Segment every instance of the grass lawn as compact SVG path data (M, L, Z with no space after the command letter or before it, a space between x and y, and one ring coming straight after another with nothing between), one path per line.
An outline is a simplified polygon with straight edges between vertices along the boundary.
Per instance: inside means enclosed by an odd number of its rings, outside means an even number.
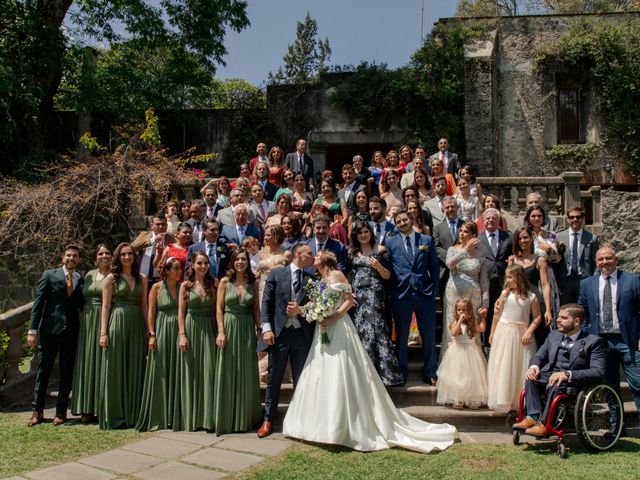
M9 413L0 413L0 479L28 471L43 468L103 452L116 448L124 444L145 438L146 435L131 429L110 431L99 431L97 425L66 424L55 428L50 422L31 428L27 427L28 416Z
M623 439L612 452L601 454L590 454L574 443L568 446L569 457L564 460L557 457L555 444L514 445L495 445L471 443L456 444L445 452L427 455L396 449L370 453L362 453L338 447L322 447L305 444L296 444L281 455L263 462L251 469L239 473L235 478L244 480L321 479L349 480L354 479L382 479L386 480L405 479L475 479L480 478L503 479L543 479L547 478L612 479L625 479L638 478L640 470L640 439Z

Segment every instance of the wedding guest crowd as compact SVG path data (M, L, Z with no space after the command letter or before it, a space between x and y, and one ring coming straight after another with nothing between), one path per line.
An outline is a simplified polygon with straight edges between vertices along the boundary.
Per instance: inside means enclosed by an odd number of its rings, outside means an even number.
M252 430L263 418L260 399L260 382L277 382L292 377L281 361L277 369L256 351L269 351L279 345L260 324L289 324L291 317L276 319L263 308L281 291L290 293L293 285L267 283L271 271L292 264L306 276L318 274L311 259L326 250L335 255L336 268L349 280L355 302L350 314L363 347L385 386L404 386L409 379L408 345L410 330L415 333L421 354L421 381L438 387L438 401L456 408L487 406L499 411L514 410L533 353L554 327L561 303L579 303L589 311L585 327L609 340L611 369L608 379L619 388L618 365L621 361L636 403L640 407L640 315L640 276L618 271L614 249L599 246L597 237L584 229L584 210L573 207L567 214L568 230L555 232L557 221L544 209L545 199L537 192L529 193L526 214L518 221L500 208L500 199L477 182L470 167L462 165L444 137L438 143L438 152L426 159L424 148L406 145L388 152L376 151L369 164L358 154L338 172L316 172L304 138L297 141L293 154L260 141L255 157L242 164L235 181L219 176L204 185L201 199L166 202L163 212L150 218L150 230L113 249L103 242L95 251L95 266L83 278L78 272L80 249L72 244L63 251L62 268L46 271L37 285L28 338L29 346L38 347L38 369L30 427L42 422L45 392L56 355L60 355L60 388L54 425L66 422L68 398L73 388L71 411L85 422L98 421L101 429L135 427L139 429L210 430L219 434ZM269 399L265 420L276 413L277 394ZM436 296L442 303L442 325L436 325ZM294 356L293 379L299 375L301 359ZM440 367L436 350L441 345Z

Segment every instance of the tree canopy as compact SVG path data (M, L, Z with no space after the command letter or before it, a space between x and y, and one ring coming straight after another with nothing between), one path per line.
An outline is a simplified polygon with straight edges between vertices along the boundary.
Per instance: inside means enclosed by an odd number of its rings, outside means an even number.
M227 29L239 31L249 25L246 0L163 0L159 3L141 0L118 1L96 0L69 0L33 1L3 0L0 15L2 30L0 37L0 146L4 161L0 166L0 171L11 172L19 160L33 161L41 154L46 137L48 120L65 71L66 52L91 40L117 44L106 61L95 65L96 71L106 75L123 76L114 63L140 60L142 53L150 53L149 58L160 63L153 69L147 69L145 74L163 75L170 86L175 86L181 74L187 71L193 82L173 94L171 100L187 105L200 94L201 79L214 73L216 65L222 63L226 51L224 40ZM93 85L80 82L76 92L72 89L57 98L89 109L93 100L78 94ZM144 85L148 79L143 75L134 79ZM157 91L153 94L166 99L168 92ZM130 84L132 101L136 99L135 87ZM83 80L88 81L91 76L85 76L91 70L85 70ZM65 78L67 87L72 83Z

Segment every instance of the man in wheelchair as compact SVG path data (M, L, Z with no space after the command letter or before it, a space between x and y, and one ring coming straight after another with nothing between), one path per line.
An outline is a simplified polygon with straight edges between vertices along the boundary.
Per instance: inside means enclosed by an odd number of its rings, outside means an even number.
M577 304L567 304L561 307L556 321L557 329L550 332L545 342L530 361L530 366L525 376L525 399L527 416L520 422L513 425L514 429L525 430L526 435L543 436L546 431L549 409L554 397L568 386L579 386L602 382L605 372L605 341L600 337L581 331L581 325L585 318L585 310ZM541 396L546 393L546 402L543 409Z

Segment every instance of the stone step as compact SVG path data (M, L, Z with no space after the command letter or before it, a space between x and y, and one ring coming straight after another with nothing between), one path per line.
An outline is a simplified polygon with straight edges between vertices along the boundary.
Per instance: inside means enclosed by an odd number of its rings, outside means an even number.
M390 387L386 389L395 405L425 407L440 406L436 403L437 395L437 388L423 383L419 374L410 373L409 381L402 387ZM289 403L293 394L293 384L287 383L282 385L280 395L279 403L284 404ZM621 386L623 402L629 403L631 407L631 411L635 411L635 407L633 403L633 396L630 390L627 382L622 382ZM266 389L266 384L261 384L262 399L264 400L264 393Z

